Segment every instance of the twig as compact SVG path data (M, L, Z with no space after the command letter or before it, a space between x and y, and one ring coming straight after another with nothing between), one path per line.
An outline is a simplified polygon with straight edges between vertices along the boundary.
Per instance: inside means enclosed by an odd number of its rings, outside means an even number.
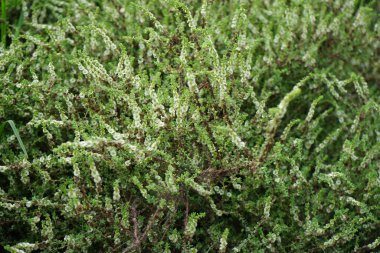
M134 207L133 205L131 209L132 213L132 220L134 227L134 235L135 243L133 243L138 245L140 243L139 238L138 232L138 228L137 213L135 205Z
M134 234L135 242L131 245L124 249L122 252L123 253L129 252L136 249L140 247L142 243L146 240L148 233L151 229L157 216L161 210L158 206L155 212L150 218L148 223L143 233L140 238L138 235L137 212L135 207L132 207L132 213L133 217L132 220L134 224Z
M186 196L185 209L185 214L184 225L185 231L188 223L189 208L189 204L187 194Z

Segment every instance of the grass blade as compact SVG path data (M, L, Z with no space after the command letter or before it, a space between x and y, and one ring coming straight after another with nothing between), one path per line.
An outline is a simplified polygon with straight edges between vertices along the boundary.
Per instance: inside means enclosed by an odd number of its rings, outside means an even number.
M2 136L5 126L6 122L5 122L1 124L0 125L0 138Z
M18 38L19 36L20 30L24 22L24 9L22 3L20 3L21 7L20 5L21 10L20 8L20 14L16 28L15 34L15 38Z
M1 41L5 49L6 46L6 42L7 28L7 21L6 4L6 0L1 0L1 34Z
M20 146L26 157L28 157L27 152L23 143L19 134L18 130L15 125L13 121L12 120L8 120L7 122L11 127L18 141Z

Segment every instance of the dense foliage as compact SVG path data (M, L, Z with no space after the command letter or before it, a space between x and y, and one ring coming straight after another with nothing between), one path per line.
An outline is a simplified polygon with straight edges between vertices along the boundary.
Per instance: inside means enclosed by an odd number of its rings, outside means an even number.
M4 123L0 132L0 247L10 252L341 252L370 252L380 249L380 25L377 1L349 0L242 0L220 1L162 0L32 0L22 1L6 10L11 18L4 30L0 57L0 123L12 120L19 133Z

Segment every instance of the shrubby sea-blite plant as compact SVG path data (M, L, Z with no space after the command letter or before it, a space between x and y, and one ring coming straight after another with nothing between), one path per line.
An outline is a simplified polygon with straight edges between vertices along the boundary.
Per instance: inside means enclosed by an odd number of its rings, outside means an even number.
M229 1L153 0L46 0L12 1L2 0L0 67L0 123L12 121L14 126L2 128L0 139L0 250L17 253L28 252L334 252L375 252L380 250L380 27L378 2L365 0L233 0Z

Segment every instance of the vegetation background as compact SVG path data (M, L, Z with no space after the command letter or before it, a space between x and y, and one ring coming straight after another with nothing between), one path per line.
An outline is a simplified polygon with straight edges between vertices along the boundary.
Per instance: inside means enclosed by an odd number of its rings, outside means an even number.
M231 0L227 1L161 0L28 0L1 0L0 99L0 251L15 252L338 252L374 252L380 250L380 41L379 2L375 0Z

